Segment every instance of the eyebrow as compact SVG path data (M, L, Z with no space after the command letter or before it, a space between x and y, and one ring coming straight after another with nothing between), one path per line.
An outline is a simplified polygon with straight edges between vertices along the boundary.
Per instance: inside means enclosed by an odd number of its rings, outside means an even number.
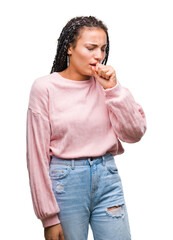
M92 43L89 42L85 43L93 46L97 46L99 45ZM102 47L106 46L108 44L104 44Z

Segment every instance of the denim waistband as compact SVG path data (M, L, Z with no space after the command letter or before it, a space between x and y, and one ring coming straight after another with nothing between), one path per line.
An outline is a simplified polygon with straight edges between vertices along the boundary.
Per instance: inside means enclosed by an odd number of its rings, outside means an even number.
M94 157L92 160L92 157L83 157L68 159L64 159L57 157L53 155L50 162L51 166L52 164L65 165L74 167L72 166L76 165L78 166L83 165L88 165L97 164L103 161L103 163L104 165L106 160L107 161L112 160L113 156L110 152L106 152L105 154L97 157Z

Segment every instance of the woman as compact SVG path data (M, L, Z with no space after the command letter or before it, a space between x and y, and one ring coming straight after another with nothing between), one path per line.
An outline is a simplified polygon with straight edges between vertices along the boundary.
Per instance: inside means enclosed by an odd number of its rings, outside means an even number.
M140 105L136 103L132 95L128 89L121 86L116 77L116 73L113 67L106 65L109 52L109 40L107 28L103 22L92 16L72 18L63 29L58 40L57 51L50 74L36 79L31 87L27 118L27 165L29 173L30 184L34 209L37 216L42 221L45 239L65 240L86 240L88 235L88 227L90 223L94 239L101 240L127 240L131 239L128 217L121 180L115 161L114 156L124 152L120 140L130 143L138 142L146 131L146 122L144 113Z

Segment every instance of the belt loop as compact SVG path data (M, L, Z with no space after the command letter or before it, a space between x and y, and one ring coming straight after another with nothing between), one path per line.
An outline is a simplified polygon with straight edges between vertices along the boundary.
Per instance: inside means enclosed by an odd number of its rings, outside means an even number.
M72 159L72 170L76 169L75 168L74 163L74 159Z
M102 156L103 162L103 166L105 166L106 165L105 158L106 157Z

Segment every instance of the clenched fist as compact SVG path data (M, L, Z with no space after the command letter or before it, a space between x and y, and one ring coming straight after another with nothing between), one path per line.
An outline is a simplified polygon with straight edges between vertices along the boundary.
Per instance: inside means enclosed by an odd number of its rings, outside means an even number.
M101 84L104 89L111 88L115 86L116 86L117 82L116 73L113 67L108 65L109 66L105 65L102 64L98 63L97 63L96 66L91 66L92 72L93 70L93 75L97 81Z

